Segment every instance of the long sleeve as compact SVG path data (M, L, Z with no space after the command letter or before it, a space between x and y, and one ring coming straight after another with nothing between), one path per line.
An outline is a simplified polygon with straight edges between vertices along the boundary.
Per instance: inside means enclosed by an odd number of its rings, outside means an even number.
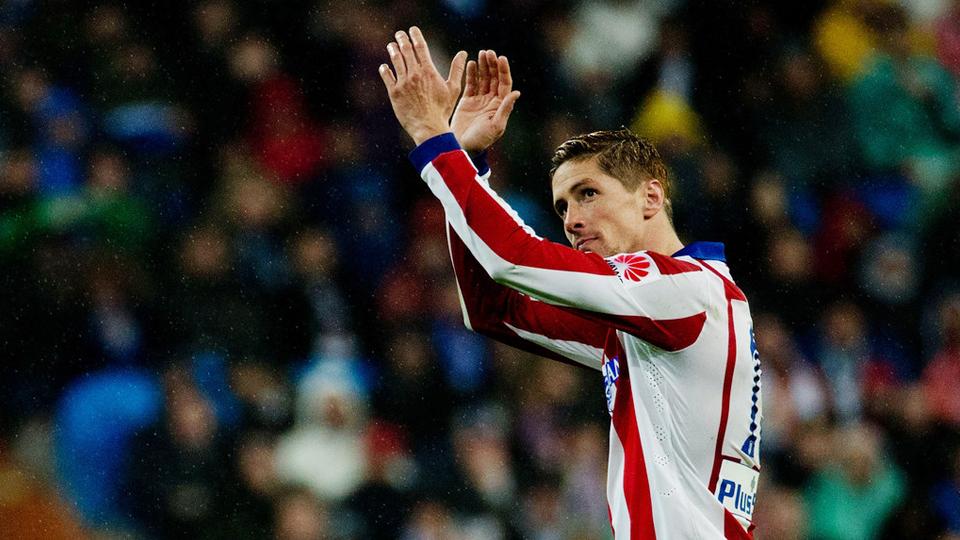
M595 369L600 369L604 342L609 328L595 321L577 315L558 307L538 301L493 281L466 248L461 240L448 225L448 242L461 300L465 325L472 330L517 348L566 363L573 363Z
M431 138L411 153L411 159L435 196L441 201L452 230L490 279L533 300L562 308L568 313L630 333L664 350L681 350L696 341L706 319L707 299L704 295L707 274L699 264L646 251L607 258L591 253L584 253L541 238L522 222L513 210L479 177L473 164L450 133Z

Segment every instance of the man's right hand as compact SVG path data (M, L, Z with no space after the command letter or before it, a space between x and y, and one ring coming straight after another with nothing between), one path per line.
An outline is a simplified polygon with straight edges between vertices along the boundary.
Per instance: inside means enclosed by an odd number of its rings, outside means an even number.
M485 150L498 140L503 134L514 105L520 95L520 91L512 91L512 81L509 63L505 56L498 57L494 51L479 51L477 61L469 61L466 67L466 79L464 92L452 118L451 127L461 146L468 152L475 153Z

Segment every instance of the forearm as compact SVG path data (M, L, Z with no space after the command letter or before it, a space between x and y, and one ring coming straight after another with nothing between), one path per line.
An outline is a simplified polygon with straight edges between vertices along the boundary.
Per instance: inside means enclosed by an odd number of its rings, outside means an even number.
M463 311L465 325L471 330L511 346L548 358L576 365L599 369L604 342L608 329L601 324L577 316L558 307L535 301L509 288L494 282L471 255L461 240L448 224L448 243Z
M480 264L495 281L547 302L574 307L595 306L600 310L612 304L599 302L593 293L598 288L619 285L619 279L608 264L599 255L583 253L538 237L500 197L478 178L476 168L451 135L447 134L430 140L412 153L411 158L432 191L443 204L447 217L457 234Z

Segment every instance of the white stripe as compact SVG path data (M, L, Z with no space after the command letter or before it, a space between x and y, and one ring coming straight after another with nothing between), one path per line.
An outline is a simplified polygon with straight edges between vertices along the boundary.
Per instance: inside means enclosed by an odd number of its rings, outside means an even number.
M612 525L617 540L628 539L630 534L630 520L623 489L625 465L624 449L611 422L609 441L609 447L607 489L607 497Z
M705 480L697 479L695 475L684 474L680 471L689 466L683 451L674 446L675 441L661 441L657 438L652 416L656 416L661 421L675 417L674 408L682 403L675 391L669 397L663 396L665 411L657 414L656 399L648 384L640 384L645 379L649 380L647 370L657 363L658 359L650 359L651 365L643 365L644 360L636 361L641 355L635 348L631 347L625 351L629 361L631 389L636 425L640 438L649 490L655 531L659 540L685 540L689 538L723 538L723 511L712 511L709 517L703 512L691 512L690 509L707 508L716 509L718 505L710 492L706 490ZM673 426L663 426L676 437L682 438L682 431Z
M520 337L566 357L588 367L599 370L601 365L603 350L577 341L554 339L518 328L508 323L503 323Z
M454 271L454 278L463 317L465 327L469 330L474 331L473 327L470 321L468 311L466 305L456 273ZM453 262L453 257L450 233L450 228L445 225L445 232L447 236L448 247L448 251L451 257L451 262Z

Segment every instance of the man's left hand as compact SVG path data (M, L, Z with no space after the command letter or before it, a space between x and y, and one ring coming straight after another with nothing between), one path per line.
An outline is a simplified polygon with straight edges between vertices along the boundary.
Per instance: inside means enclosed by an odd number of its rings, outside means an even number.
M504 56L497 56L494 51L487 50L479 52L477 61L468 61L466 68L466 82L463 95L453 115L451 122L451 128L464 150L473 153L484 151L496 142L503 134L514 105L521 93L517 91L512 91L512 78L508 59Z
M408 34L399 30L395 35L397 41L389 43L387 48L394 71L385 64L380 65L379 72L387 89L393 110L401 125L417 145L434 136L450 131L449 120L461 91L461 83L467 56L466 51L460 51L452 60L449 77L444 81L432 61L427 44L419 28L413 26Z

